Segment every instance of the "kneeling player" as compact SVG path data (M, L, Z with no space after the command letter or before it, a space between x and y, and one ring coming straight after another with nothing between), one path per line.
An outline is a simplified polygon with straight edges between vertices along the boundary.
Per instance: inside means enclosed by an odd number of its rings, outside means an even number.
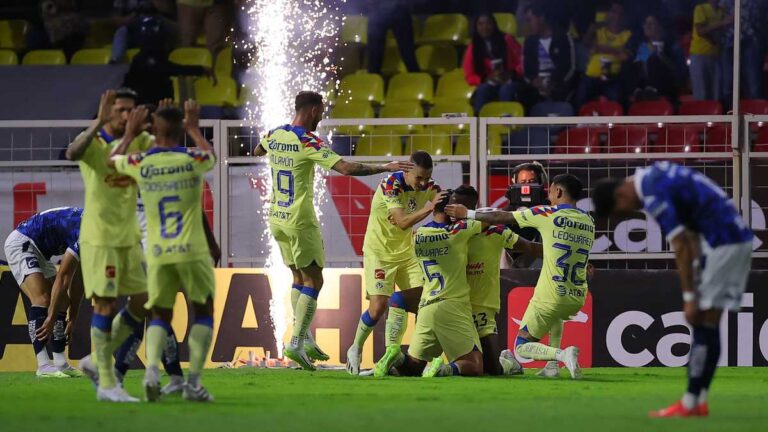
M62 207L45 211L34 215L22 222L18 226L6 239L4 248L10 269L22 292L27 296L31 303L29 315L29 334L37 359L38 366L36 374L39 377L55 377L59 378L78 377L83 375L67 363L64 351L83 296L82 284L80 280L76 283L71 283L79 268L79 247L78 240L80 223L82 212L81 208ZM52 365L44 346L52 334L51 345L53 356ZM63 255L59 272L50 260L52 256ZM54 288L57 295L52 304L51 298ZM67 306L69 306L69 319L67 319Z
M204 173L212 169L216 158L198 127L199 107L191 100L185 104L186 120L180 108L172 107L161 108L155 115L154 128L157 146L146 153L124 156L119 154L127 147L121 143L110 162L118 171L135 179L139 186L144 202L147 219L148 243L148 284L149 300L146 306L151 309L152 317L147 330L147 368L144 381L145 394L148 401L157 401L161 395L159 369L173 312L177 292L184 288L194 308L195 320L189 334L190 356L189 376L183 394L185 399L195 401L213 401L212 397L200 382L200 374L206 359L213 333L213 312L214 276L202 220L201 194ZM179 146L185 132L184 128L200 150L192 150Z
M474 236L482 232L483 224L475 221L460 221L452 225L444 210L448 200L444 200L434 208L433 221L417 230L415 236L415 250L425 276L425 283L419 307L418 318L407 356L403 354L399 345L390 345L382 359L375 365L374 376L385 376L394 365L400 375L428 377L454 375L476 376L483 374L483 361L480 341L472 319L472 311L469 299L470 288L467 282L466 271L468 242ZM444 352L450 364L444 364L441 356ZM425 369L428 361L433 362Z

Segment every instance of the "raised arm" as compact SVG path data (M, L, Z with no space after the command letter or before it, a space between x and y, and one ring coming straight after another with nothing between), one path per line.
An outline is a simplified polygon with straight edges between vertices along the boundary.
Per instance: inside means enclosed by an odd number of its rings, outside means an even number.
M133 141L141 132L148 116L148 109L144 106L140 106L133 109L129 114L125 133L118 146L115 147L110 153L107 163L107 166L114 167L115 163L113 159L114 156L121 156L126 154L129 147Z
M63 257L52 288L50 304L48 315L43 325L37 330L36 334L37 340L47 340L52 334L57 314L68 301L69 303L69 321L74 321L73 316L73 310L79 307L82 297L82 287L80 287L80 292L79 296L69 294L72 281L79 268L79 261L69 250ZM77 318L77 312L74 312L74 318Z
M116 94L116 90L108 90L101 95L97 117L88 128L73 141L67 148L65 155L68 160L75 161L79 160L86 151L92 140L105 124L109 122L111 116L112 108L115 102Z
M351 162L341 159L333 165L332 169L343 175L350 176L364 176L388 172L403 171L407 171L413 168L413 164L411 162L403 161L394 161L383 165L367 164L356 162Z
M542 243L532 242L521 237L520 236L512 249L516 252L520 252L524 254L538 258L543 258L543 248Z
M392 224L403 230L409 229L429 216L432 212L436 204L443 200L448 192L446 191L442 191L434 195L436 196L421 209L409 214L402 208L393 208L389 209L389 219Z
M213 148L201 132L199 125L199 118L200 108L196 101L190 99L184 103L185 121L185 128L187 133L196 145L196 147L204 151L214 152Z
M500 211L499 210L487 212L476 212L473 210L469 210L464 206L460 204L454 204L446 206L446 212L448 215L457 219L473 219L493 225L498 225L517 226L518 224L512 212Z

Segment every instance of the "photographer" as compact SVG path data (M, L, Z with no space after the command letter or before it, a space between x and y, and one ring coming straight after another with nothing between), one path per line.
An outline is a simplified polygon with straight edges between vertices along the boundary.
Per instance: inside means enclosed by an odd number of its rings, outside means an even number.
M540 205L548 204L546 197L546 188L549 182L547 174L543 166L539 162L522 163L515 167L512 172L510 185L505 196L509 201L509 205L503 209L506 211L516 211ZM511 256L505 255L512 260L504 263L503 268L541 268L541 260L530 256L515 253ZM526 240L537 242L542 242L537 229L514 227L510 227L513 231Z

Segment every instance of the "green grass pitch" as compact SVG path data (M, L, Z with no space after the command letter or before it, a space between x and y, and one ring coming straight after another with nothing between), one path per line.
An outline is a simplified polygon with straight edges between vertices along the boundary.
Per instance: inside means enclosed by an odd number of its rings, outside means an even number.
M217 400L211 404L190 404L175 396L155 404L142 403L121 405L96 403L94 390L86 379L36 379L32 373L0 373L0 430L8 432L49 430L71 432L163 431L179 432L198 431L358 431L362 432L385 431L397 432L442 430L447 431L541 432L546 431L749 431L768 430L768 370L764 368L722 368L717 371L710 400L711 416L706 419L647 419L647 412L674 402L682 393L685 383L685 370L681 368L603 368L586 370L582 382L566 379L552 380L534 377L530 371L526 376L510 378L392 378L382 379L349 377L345 372L247 369L206 371L203 381ZM126 389L135 396L141 393L141 371L129 371Z

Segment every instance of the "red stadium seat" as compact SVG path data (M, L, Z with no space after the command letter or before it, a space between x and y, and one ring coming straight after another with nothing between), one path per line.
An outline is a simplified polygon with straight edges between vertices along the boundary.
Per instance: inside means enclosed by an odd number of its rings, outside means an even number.
M750 100L741 100L740 103L741 114L746 114L763 115L768 114L768 100L756 99L752 99Z
M700 152L701 150L699 135L699 130L693 127L678 125L668 125L659 129L657 136L656 143L653 149L654 152L683 153L684 152Z
M709 152L732 152L731 141L732 143L731 127L724 124L717 124L704 130L704 151Z
M620 125L612 128L609 135L608 142L608 153L644 153L648 151L650 141L649 137L653 129L645 126L624 126Z
M555 154L573 154L600 153L601 149L599 146L599 133L596 129L585 127L583 128L575 127L562 132L558 136L554 150Z
M633 103L629 110L629 116L663 116L672 115L674 111L672 105L667 100L648 101L641 101Z
M768 152L768 128L761 128L755 140L754 145L751 151L754 152Z
M621 105L615 102L606 100L600 100L598 101L592 101L585 104L579 109L579 116L620 116L624 115L623 109Z
M692 101L687 101L682 103L678 111L678 115L723 115L723 110L719 101L713 100L694 100Z

